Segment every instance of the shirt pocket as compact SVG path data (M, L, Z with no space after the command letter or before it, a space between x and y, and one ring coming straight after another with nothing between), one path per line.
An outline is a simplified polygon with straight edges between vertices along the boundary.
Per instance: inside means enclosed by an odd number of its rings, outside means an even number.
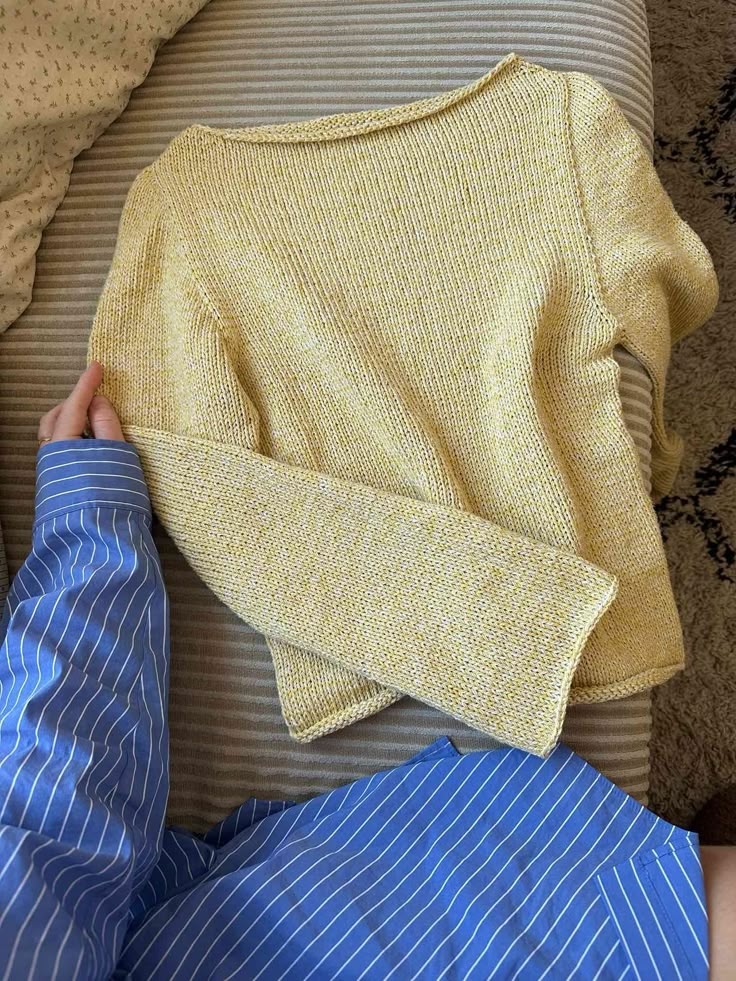
M608 868L596 877L596 883L636 978L687 981L708 981L708 925L702 872L696 835L680 831L677 840L637 854L633 858Z

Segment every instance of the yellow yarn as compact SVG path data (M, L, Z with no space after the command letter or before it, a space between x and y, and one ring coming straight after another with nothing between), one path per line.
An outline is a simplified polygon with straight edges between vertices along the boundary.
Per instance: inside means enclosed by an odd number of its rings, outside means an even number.
M509 743L543 755L557 740L568 699L590 701L619 697L664 680L683 665L682 639L656 519L639 475L635 448L623 422L613 348L621 343L638 356L652 376L655 396L654 471L658 491L665 490L677 467L678 443L663 429L662 400L670 342L701 324L715 307L717 287L710 258L697 236L678 218L637 136L605 89L585 75L547 71L512 54L468 86L407 105L279 125L233 130L190 127L135 181L123 213L118 246L93 329L89 354L106 365L105 389L141 455L158 515L195 570L230 607L269 637L285 719L296 739L308 740L372 714L407 692Z

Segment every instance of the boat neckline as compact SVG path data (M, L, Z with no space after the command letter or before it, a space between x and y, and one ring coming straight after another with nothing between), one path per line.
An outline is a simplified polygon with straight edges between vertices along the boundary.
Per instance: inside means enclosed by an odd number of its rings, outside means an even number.
M368 133L431 116L484 90L493 82L515 70L540 68L520 57L513 51L494 64L485 74L466 84L438 94L407 103L365 110L326 115L291 122L234 128L227 128L196 124L189 127L185 133L210 139L254 143L282 143L325 142Z

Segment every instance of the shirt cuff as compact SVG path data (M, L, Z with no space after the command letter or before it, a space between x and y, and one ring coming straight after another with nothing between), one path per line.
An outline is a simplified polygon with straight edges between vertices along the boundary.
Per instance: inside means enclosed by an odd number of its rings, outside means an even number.
M137 451L131 444L119 441L102 439L69 439L42 444L37 454L35 514L37 523L67 512L88 507L112 507L142 512L150 518L152 509Z

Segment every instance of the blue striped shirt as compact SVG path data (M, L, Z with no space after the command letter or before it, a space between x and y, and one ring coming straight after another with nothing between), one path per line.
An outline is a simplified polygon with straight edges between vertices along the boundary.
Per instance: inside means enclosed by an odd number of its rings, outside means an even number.
M46 444L39 452L33 551L15 578L4 615L0 668L0 975L9 978L314 979L532 979L707 978L707 920L696 836L666 823L636 803L564 746L543 760L514 749L460 755L444 737L404 764L300 804L251 799L202 837L163 827L168 784L167 696L169 647L167 598L151 533L151 505L134 448L115 441L87 440Z

